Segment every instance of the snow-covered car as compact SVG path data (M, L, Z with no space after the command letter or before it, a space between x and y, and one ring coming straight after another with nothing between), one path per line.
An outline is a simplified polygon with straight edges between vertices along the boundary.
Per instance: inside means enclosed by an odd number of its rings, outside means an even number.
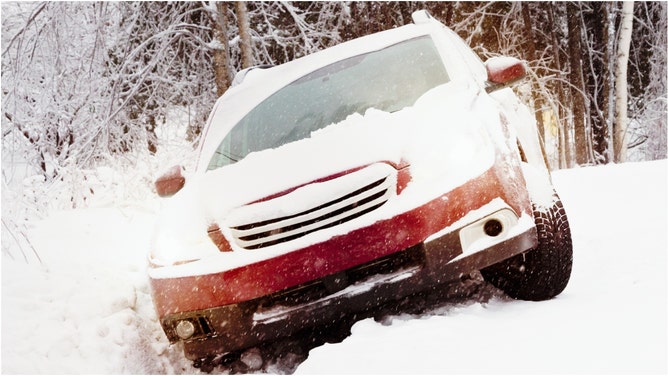
M413 13L414 23L347 42L276 67L263 67L239 72L232 87L217 101L204 130L196 170L185 179L179 167L155 181L158 194L170 197L157 225L150 255L149 275L153 299L162 326L170 342L183 342L186 357L202 364L222 354L232 353L293 334L300 329L333 323L344 313L366 310L409 295L441 287L477 272L512 298L541 301L558 295L567 286L572 267L572 245L566 213L553 187L532 113L519 100L507 85L525 76L525 66L520 60L500 56L483 63L456 34L423 11Z

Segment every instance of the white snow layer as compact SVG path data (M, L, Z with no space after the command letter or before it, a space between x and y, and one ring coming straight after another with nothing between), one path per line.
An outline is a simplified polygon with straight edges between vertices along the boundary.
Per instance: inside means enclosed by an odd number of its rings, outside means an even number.
M335 235L376 222L425 203L477 176L490 167L494 161L492 142L507 148L498 127L499 118L495 102L484 96L478 96L478 89L463 82L453 82L433 89L421 97L414 106L392 113L371 109L363 115L353 114L343 121L315 132L308 138L272 149L250 154L240 162L197 176L186 184L185 188L171 199L160 221L151 260L158 265L169 265L177 261L201 260L172 268L152 271L152 276L157 278L204 274L226 270L266 259L325 240ZM297 240L249 252L231 243L234 252L220 252L209 239L205 230L211 222L218 223L228 239L232 238L226 228L235 225L233 211L246 204L306 183L344 171L380 161L399 163L403 159L410 163L412 180L402 194L368 215L340 226L308 235ZM313 194L304 204L321 200L323 195ZM470 117L471 112L479 113L479 117ZM252 218L246 216L247 223L253 223Z
M561 295L548 302L495 301L448 306L421 316L396 316L389 327L367 319L354 325L351 336L339 344L328 344L314 349L296 373L458 374L619 373L666 374L666 252L667 164L666 160L565 170L554 173L554 180L569 216L575 248L575 259L571 283ZM13 237L2 232L2 327L1 372L29 374L198 373L183 357L180 346L169 346L158 324L149 295L146 273L146 255L157 210L153 206L107 207L59 212L44 220L32 222L26 235L44 262L26 264ZM30 247L23 241L23 252L30 253Z

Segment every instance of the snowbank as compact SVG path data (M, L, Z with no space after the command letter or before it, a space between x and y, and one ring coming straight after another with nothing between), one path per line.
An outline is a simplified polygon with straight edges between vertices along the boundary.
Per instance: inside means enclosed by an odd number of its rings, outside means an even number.
M110 207L59 212L44 220L34 223L27 235L43 263L25 264L22 259L11 260L3 251L2 266L2 373L69 373L73 374L118 373L168 373L193 371L177 351L169 349L153 309L146 278L145 263L150 233L155 218L152 210L146 207L118 208ZM3 236L3 246L16 246Z

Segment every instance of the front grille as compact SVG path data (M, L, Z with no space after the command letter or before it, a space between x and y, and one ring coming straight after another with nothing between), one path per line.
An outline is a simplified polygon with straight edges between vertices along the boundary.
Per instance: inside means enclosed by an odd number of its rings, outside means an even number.
M341 177L300 188L285 196L244 207L243 211L248 216L252 216L253 220L245 222L237 217L236 223L243 223L229 227L235 242L241 247L247 249L259 249L291 241L317 231L333 227L352 220L372 211L383 205L394 192L396 177L395 170L385 164L377 164ZM299 202L311 202L313 195L322 197L306 207ZM293 207L292 212L280 211L281 215L276 215L277 208ZM331 192L338 192L332 200ZM316 186L315 193L311 186Z

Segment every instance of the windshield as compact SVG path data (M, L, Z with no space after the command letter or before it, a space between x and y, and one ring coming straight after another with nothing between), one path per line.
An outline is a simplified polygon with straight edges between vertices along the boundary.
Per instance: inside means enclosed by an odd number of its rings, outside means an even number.
M414 104L417 99L428 90L448 81L447 73L431 37L424 36L396 44L383 49L336 62L315 71L293 82L275 93L258 105L233 127L217 149L207 169L211 170L240 160L251 152L278 147L287 143L306 138L314 131L343 120L353 113L363 113L370 108L393 112Z

